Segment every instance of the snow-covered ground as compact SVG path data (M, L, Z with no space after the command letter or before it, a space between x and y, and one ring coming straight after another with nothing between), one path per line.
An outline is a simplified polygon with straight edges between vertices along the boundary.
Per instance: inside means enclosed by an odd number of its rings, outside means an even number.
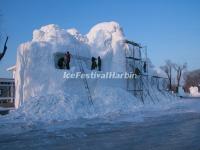
M21 122L5 121L4 119L0 119L0 134L2 138L0 138L0 150L19 149L27 149L31 150L40 149L56 150L71 149L77 149L86 150L91 149L100 150L105 149L111 150L132 149L136 150L147 149L152 149L167 150L165 149L184 150L193 149L198 150L200 147L199 139L200 125L199 127L200 119L200 113L195 112L194 109L190 110L192 112L184 113L184 108L182 104L182 107L177 107L177 114L175 108L164 111L161 110L153 113L152 111L141 111L141 113L136 112L131 114L105 116L104 118L82 119L66 121L40 123L42 122ZM194 104L199 106L199 103ZM187 107L190 106L188 102ZM175 111L173 113L167 113ZM159 115L160 112L162 116Z
M115 125L115 124L119 124L127 122L132 123L145 123L148 118L160 118L168 116L175 116L178 114L189 114L193 113L196 114L200 114L200 99L181 99L171 102L162 102L155 104L141 105L133 107L131 111L129 110L124 111L124 110L108 113L101 116L92 117L87 119L85 116L74 119L68 120L69 118L67 112L63 112L57 109L56 105L55 110L49 109L52 111L44 112L35 112L35 108L30 108L30 104L33 102L23 106L27 106L27 110L32 109L33 113L31 114L29 110L27 113L25 108L21 108L20 112L13 111L8 115L0 116L0 135L21 134L25 132L37 129L53 130L61 130L64 128L84 128L89 125L96 124L102 124L107 123ZM53 113L50 112L53 111Z

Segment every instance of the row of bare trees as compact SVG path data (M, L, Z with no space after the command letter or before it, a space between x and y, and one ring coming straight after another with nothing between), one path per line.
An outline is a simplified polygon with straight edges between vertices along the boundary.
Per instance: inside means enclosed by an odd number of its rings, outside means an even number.
M200 91L200 69L196 69L198 70L189 71L184 73L183 77L184 81L184 90L189 93L190 92L189 89L192 85L193 86L198 87L199 93Z
M174 63L170 60L166 60L164 65L160 67L166 75L169 81L169 83L168 87L170 91L178 92L178 89L181 83L181 81L184 70L186 70L187 66L187 63L182 64L178 64Z

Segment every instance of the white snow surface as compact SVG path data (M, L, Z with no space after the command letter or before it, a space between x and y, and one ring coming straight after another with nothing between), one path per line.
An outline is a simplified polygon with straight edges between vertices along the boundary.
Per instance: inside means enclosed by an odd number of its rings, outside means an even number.
M72 55L71 69L67 72L76 72L80 70L77 60L73 56L79 55L85 57L91 58L91 56L101 56L102 60L102 72L110 71L121 72L125 72L125 51L129 51L131 49L123 41L125 38L123 31L119 24L115 22L104 22L96 25L85 35L81 35L77 29L62 29L53 24L47 25L33 31L33 36L32 40L20 45L17 52L16 75L15 79L16 85L16 106L18 109L11 115L20 115L35 120L67 120L79 118L89 118L103 116L112 113L127 113L136 109L142 105L139 99L135 98L133 95L126 91L126 80L107 80L93 79L88 81L92 96L93 102L92 106L88 101L88 96L82 79L64 79L63 75L66 70L56 69L54 63L54 53L70 51ZM166 93L161 93L152 88L152 93L154 93L154 98L159 96L158 100L154 99L154 101L164 101L166 98ZM83 60L82 62L85 72L91 72ZM147 95L145 102L149 103L153 103ZM169 98L166 102L171 102L172 96L168 94L167 97Z

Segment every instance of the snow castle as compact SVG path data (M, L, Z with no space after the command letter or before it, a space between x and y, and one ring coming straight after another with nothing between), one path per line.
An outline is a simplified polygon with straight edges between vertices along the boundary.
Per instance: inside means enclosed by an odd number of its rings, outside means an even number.
M85 35L80 34L76 29L62 29L53 24L41 27L40 29L34 30L32 40L20 45L17 52L16 74L15 78L16 90L16 107L19 107L18 111L23 112L25 116L28 116L37 119L39 117L49 119L71 119L79 117L92 117L114 112L124 112L133 110L134 108L142 103L154 103L170 95L162 91L163 85L158 84L154 87L148 88L154 83L162 79L156 78L149 78L147 74L141 70L141 74L144 74L144 76L133 81L122 79L64 79L63 77L64 73L74 73L80 71L86 73L91 73L89 62L92 56L96 57L100 56L102 59L102 72L115 72L120 73L127 72L133 72L133 68L143 68L144 62L148 62L147 58L142 56L140 49L142 48L139 44L126 40L122 29L118 23L114 22L104 22L96 25ZM55 67L55 55L64 53L68 50L72 55L70 66L70 70L59 69ZM91 95L93 105L92 107L88 99ZM152 68L148 68L149 73L153 72ZM156 98L159 94L159 99L156 100ZM138 100L142 98L142 101ZM133 47L135 48L133 52Z

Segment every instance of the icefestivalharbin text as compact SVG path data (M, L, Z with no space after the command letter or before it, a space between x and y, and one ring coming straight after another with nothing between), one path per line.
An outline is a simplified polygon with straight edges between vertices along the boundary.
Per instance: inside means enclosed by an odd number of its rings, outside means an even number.
M78 79L82 78L81 79L85 78L90 79L131 79L136 78L139 76L133 73L123 72L122 73L116 72L107 72L101 73L97 72L85 73L78 72L74 73L71 73L66 71L65 73L64 71L63 78L66 79Z

